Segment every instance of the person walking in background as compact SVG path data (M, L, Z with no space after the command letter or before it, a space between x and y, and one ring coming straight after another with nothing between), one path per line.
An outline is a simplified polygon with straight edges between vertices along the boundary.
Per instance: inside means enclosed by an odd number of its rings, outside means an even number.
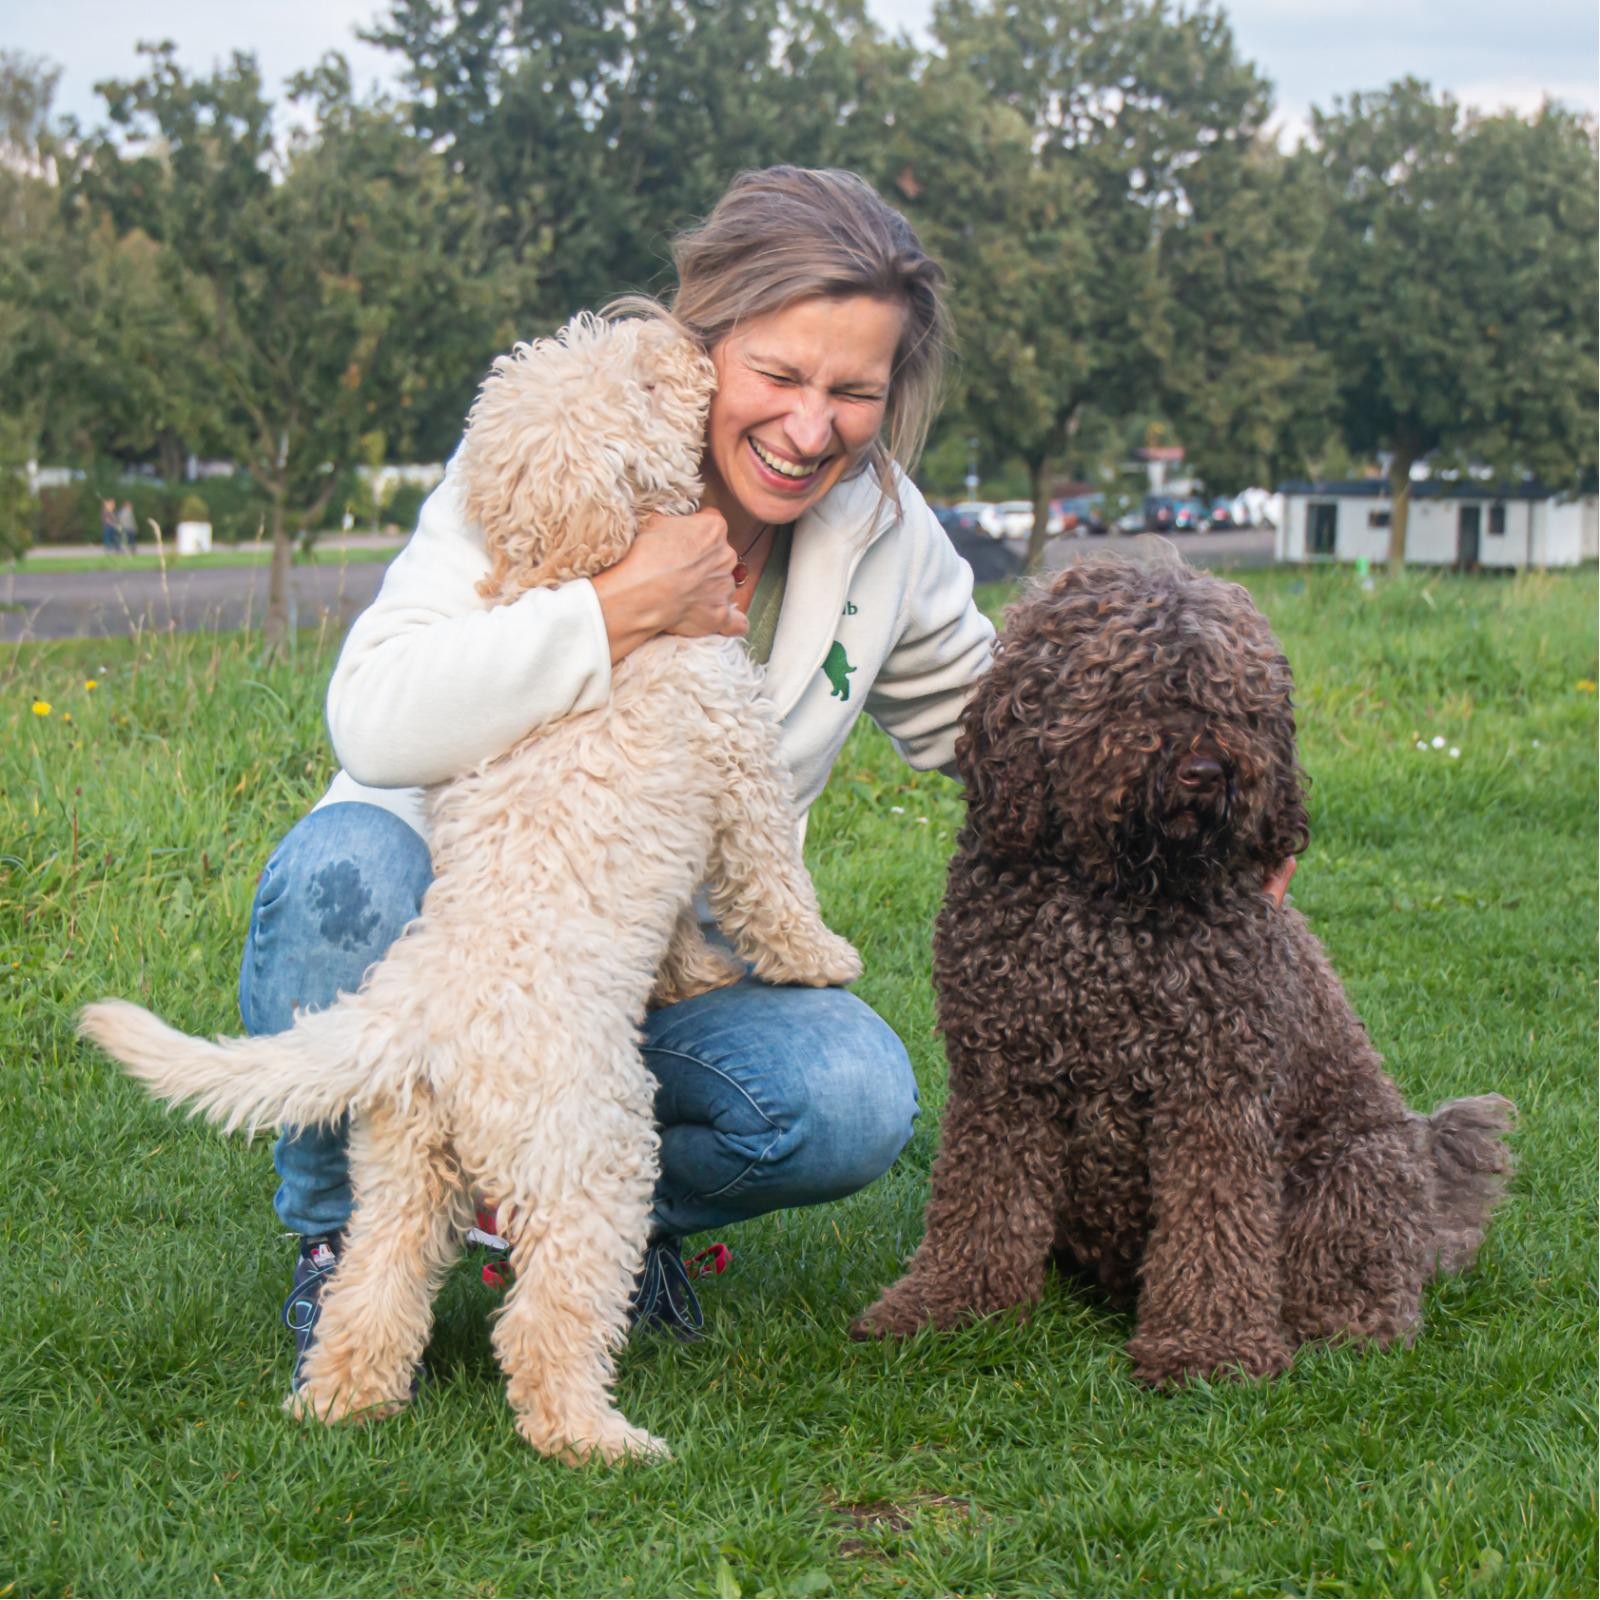
M101 527L103 548L109 553L119 553L122 547L121 540L121 531L115 503L112 499L107 498L102 501L101 512Z
M123 501L117 512L117 521L121 546L130 555L135 552L137 537L137 520L131 502Z

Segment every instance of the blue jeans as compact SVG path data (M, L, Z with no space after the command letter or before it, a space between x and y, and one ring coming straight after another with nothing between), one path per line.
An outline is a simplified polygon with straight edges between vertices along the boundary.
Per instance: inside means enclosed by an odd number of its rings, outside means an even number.
M652 1222L655 1231L681 1236L727 1225L778 1209L818 1203L851 1194L887 1170L910 1137L919 1102L910 1062L900 1038L863 1002L845 990L775 987L751 980L649 1013L645 1026L644 1056L658 1083L656 1113L661 1135L661 1170ZM261 873L242 962L239 999L244 1026L253 1035L289 1028L296 1007L324 1007L341 991L352 991L419 910L432 870L425 841L391 813L369 804L342 803L312 812L289 833ZM275 1148L277 1213L290 1230L310 1237L343 1228L352 1206L343 1126L284 1131Z

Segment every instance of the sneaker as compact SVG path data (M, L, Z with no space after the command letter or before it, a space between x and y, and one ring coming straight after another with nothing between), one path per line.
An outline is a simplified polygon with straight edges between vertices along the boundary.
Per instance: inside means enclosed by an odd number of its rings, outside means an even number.
M486 1252L481 1264L481 1279L491 1289L503 1291L508 1287L514 1272L510 1259L510 1242L498 1233L495 1206L481 1202L476 1209L474 1225L465 1230L464 1242L467 1249Z
M662 1234L647 1244L643 1267L637 1279L628 1321L633 1331L666 1332L682 1342L693 1343L703 1341L703 1313L691 1282L693 1276L720 1275L726 1268L730 1255L725 1245L715 1244L687 1261L683 1260L680 1239Z
M328 1235L303 1238L295 1268L292 1288L282 1307L281 1320L294 1337L296 1356L291 1381L291 1392L298 1393L304 1381L304 1366L315 1343L315 1330L321 1314L320 1302L328 1280L337 1265L342 1247L342 1234L336 1232ZM411 1398L416 1399L425 1373L424 1367L419 1363L410 1387Z
M327 1235L303 1238L295 1267L291 1290L282 1307L281 1320L294 1337L296 1354L291 1383L292 1390L297 1393L302 1384L304 1364L315 1341L315 1328L320 1316L320 1300L328 1279L337 1264L342 1240L340 1232Z

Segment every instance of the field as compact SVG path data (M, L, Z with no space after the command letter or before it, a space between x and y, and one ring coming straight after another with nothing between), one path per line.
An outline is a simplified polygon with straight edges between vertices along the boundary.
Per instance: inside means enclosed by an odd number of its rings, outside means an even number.
M535 1458L514 1437L486 1340L493 1295L464 1267L446 1287L424 1395L408 1415L371 1428L303 1428L277 1410L291 1362L276 1316L294 1253L272 1213L267 1146L248 1147L166 1113L72 1038L75 1007L108 992L144 1000L194 1032L234 1031L236 956L259 864L331 772L320 707L335 641L302 634L290 658L265 666L255 638L202 635L28 645L0 657L0 1168L10 1289L0 1333L0 1594L1206 1594L1593 1595L1596 1591L1596 577L1587 573L1498 580L1411 576L1366 592L1344 571L1266 572L1248 578L1295 663L1314 834L1292 892L1326 942L1373 1036L1413 1104L1496 1088L1519 1102L1518 1179L1474 1271L1429 1290L1424 1333L1408 1351L1309 1350L1278 1384L1145 1392L1127 1374L1128 1320L1054 1283L1034 1315L890 1348L849 1344L843 1330L917 1242L945 1073L927 977L929 932L961 803L946 779L909 773L874 729L858 728L812 820L809 850L830 921L861 946L868 970L858 989L908 1040L924 1094L920 1131L891 1175L851 1200L730 1230L733 1267L706 1289L707 1344L629 1348L620 1379L623 1408L676 1447L664 1468L568 1471Z

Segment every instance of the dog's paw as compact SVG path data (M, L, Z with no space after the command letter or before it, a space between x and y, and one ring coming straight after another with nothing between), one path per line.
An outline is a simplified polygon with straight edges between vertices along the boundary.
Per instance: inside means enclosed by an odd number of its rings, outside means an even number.
M925 1326L951 1325L957 1318L941 1324L920 1294L906 1291L903 1279L850 1324L848 1331L851 1340L860 1341L908 1338Z
M673 970L663 969L648 1000L648 1009L659 1009L739 982L747 975L744 965L731 955L708 947L696 955L692 964L686 963Z
M518 1417L518 1431L534 1448L568 1466L579 1466L595 1461L611 1465L625 1463L646 1464L671 1460L671 1452L665 1441L629 1423L620 1412L612 1412L597 1419L588 1426L542 1427L535 1418Z
M1277 1377L1291 1366L1295 1349L1283 1338L1273 1335L1213 1339L1139 1334L1127 1346L1136 1379L1157 1388L1176 1388L1191 1380L1236 1381Z
M397 1396L375 1389L365 1389L309 1379L283 1401L283 1409L298 1420L310 1419L330 1424L347 1421L366 1422L382 1420L403 1410L410 1403L410 1392Z
M792 940L777 948L763 950L755 958L753 964L757 976L768 983L817 987L843 987L857 980L862 972L861 958L849 941L825 928L820 928L813 934Z

